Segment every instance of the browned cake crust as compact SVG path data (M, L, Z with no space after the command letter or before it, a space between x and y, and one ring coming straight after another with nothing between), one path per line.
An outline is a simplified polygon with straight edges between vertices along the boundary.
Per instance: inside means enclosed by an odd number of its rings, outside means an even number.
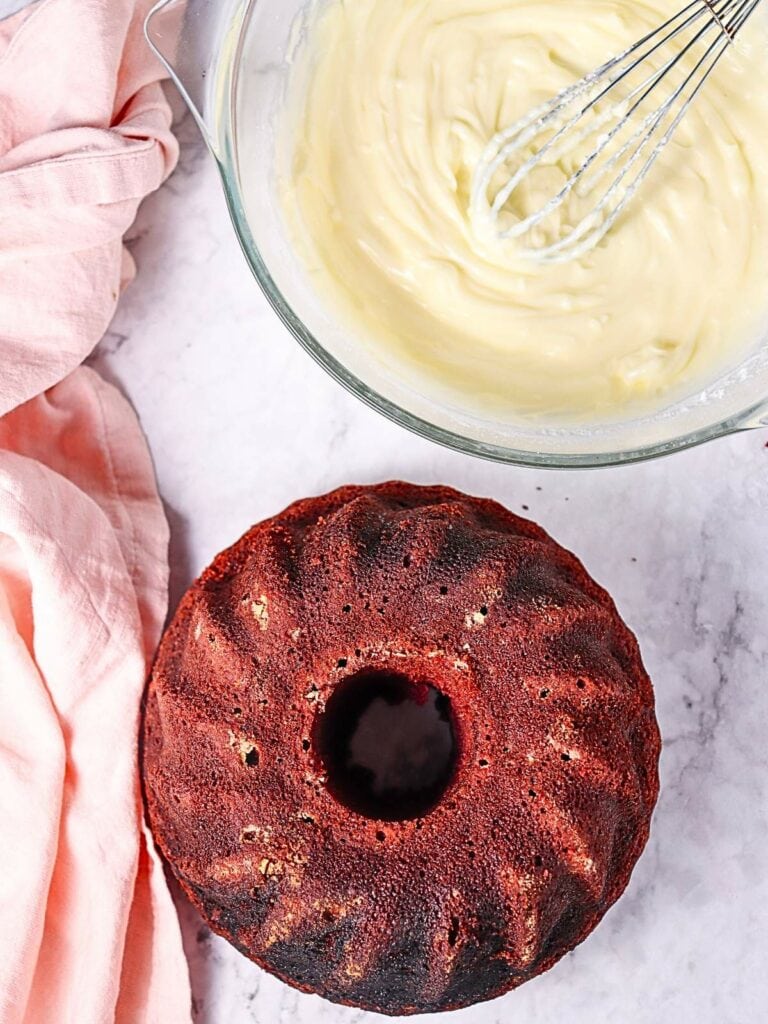
M660 744L652 689L635 641L606 592L544 531L491 501L471 498L448 488L389 483L374 487L349 487L301 502L254 528L215 561L186 595L161 645L148 692L142 757L146 800L154 835L178 880L213 929L263 967L297 988L346 1004L393 1015L454 1009L497 996L545 971L590 933L624 889L645 843L657 794ZM425 816L402 821L376 820L351 810L333 794L316 740L318 722L340 681L362 670L386 670L435 687L449 699L456 742L456 763L448 788Z

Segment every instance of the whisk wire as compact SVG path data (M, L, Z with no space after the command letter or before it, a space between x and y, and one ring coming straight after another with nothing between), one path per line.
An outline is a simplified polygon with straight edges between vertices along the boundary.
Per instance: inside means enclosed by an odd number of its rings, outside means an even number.
M592 226L596 217L604 211L618 193L625 179L640 160L660 127L697 72L715 50L720 50L707 73L708 75L727 48L720 35L708 48L690 74L654 114L648 116L621 149L610 158L597 177L597 182L617 165L621 159L631 150L634 143L639 143L621 172L614 180L605 195L592 212L573 229L567 239L547 247L547 253L554 254L562 251L570 244L582 238ZM704 84L706 76L701 80L643 166L633 184L628 187L634 190L639 184L675 131L686 112L689 104ZM629 119L639 108L642 102L653 90L655 84L685 57L687 53L707 31L705 26L679 55L669 61L654 77L654 81L626 115ZM561 203L579 182L590 166L586 161L555 199ZM605 224L606 230L610 229L621 210L614 210ZM539 222L543 216L539 213L527 219L529 228ZM590 160L599 156L608 145L610 137L595 152ZM614 136L622 127L621 123L614 131Z
M515 239L531 232L557 211L575 190L584 195L619 167L619 172L590 211L554 242L521 249L522 255L544 262L560 262L578 257L598 243L619 217L676 131L696 96L762 0L693 0L655 30L649 32L622 53L494 137L489 144L475 173L471 199L472 215L490 224L499 239ZM566 157L599 131L598 141L561 189L537 210L507 226L499 221L512 196L537 167ZM695 59L692 68L656 109L641 119L637 128L634 120L656 91L686 59ZM489 192L497 177L513 159L547 133L552 133L526 158L489 200ZM688 29L694 34L656 68L651 61ZM613 99L614 91L639 71L643 76L620 100ZM635 129L624 142L619 137L628 127ZM631 181L627 180L646 154L646 158ZM696 59L695 47L706 45L703 54ZM717 38L706 41L714 29Z
M492 213L497 216L525 176L548 155L557 156L557 146L590 111L641 62L647 59L668 39L676 35L703 13L702 0L696 0L687 10L694 6L698 8L698 13L674 29L673 33L658 43L610 80L601 91L567 121L550 140L526 161L498 193L492 205ZM615 127L604 139L601 145L587 159L577 175L567 183L566 188L537 214L520 222L514 227L502 233L502 237L518 237L543 219L566 199L573 187L623 127L623 120L619 119ZM528 144L541 130L538 125L526 136L513 138L503 146L489 168L489 181L514 152ZM585 127L576 141L581 141L593 134L595 129L617 118L617 107L610 107ZM561 94L562 102L558 102L548 118L589 88L589 76L575 86ZM622 102L629 103L645 88L647 96L651 90L646 88L649 83L646 79ZM598 81L611 66L623 63L623 55L605 65L594 74ZM654 36L652 32L626 53L635 51ZM652 76L651 86L656 83L667 68L662 68ZM738 0L725 0L729 4ZM677 19L671 19L667 24L671 24Z
M559 94L554 100L538 108L521 121L497 134L492 141L489 148L498 148L498 152L491 164L490 170L494 175L513 152L529 142L540 130L542 115L551 118L605 77L616 67L617 72L586 105L576 112L566 124L523 166L515 177L519 180L529 169L551 150L564 134L591 110L641 62L653 55L659 48L706 12L705 0L694 0L688 6L657 29L647 34L620 55L607 62L595 71ZM626 60L692 9L696 9L696 13L673 29L650 49L623 68L620 67ZM505 199L493 205L496 212L506 202L514 187L507 186L499 192ZM607 110L599 123L605 123L611 118L613 111ZM534 131L529 135L524 130L532 126ZM738 0L725 0L727 6ZM584 133L591 133L593 126L589 126Z
M702 0L710 9L722 32L726 35L733 41L733 37L731 34L729 29L723 21L721 16L718 12L712 0Z

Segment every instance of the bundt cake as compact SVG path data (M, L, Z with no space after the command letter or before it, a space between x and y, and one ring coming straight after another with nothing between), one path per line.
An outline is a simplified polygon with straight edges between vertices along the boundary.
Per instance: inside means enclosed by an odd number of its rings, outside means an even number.
M538 527L491 501L472 498L447 488L392 483L348 488L301 502L254 528L213 563L186 595L161 645L148 690L143 741L143 775L148 813L156 840L178 880L212 928L264 968L298 988L339 1002L392 1015L447 1010L498 996L546 970L590 933L624 889L647 839L658 788L659 741L652 688L633 637L610 599L576 560Z

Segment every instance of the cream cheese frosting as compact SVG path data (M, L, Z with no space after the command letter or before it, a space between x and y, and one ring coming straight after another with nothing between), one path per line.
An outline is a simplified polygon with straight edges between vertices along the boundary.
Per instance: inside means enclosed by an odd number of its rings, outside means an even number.
M677 11L680 0L330 0L311 10L297 52L285 110L287 159L279 190L293 240L320 296L360 339L388 361L472 409L547 417L608 418L695 391L746 354L768 312L768 36L764 21L750 24L709 81L638 196L597 249L568 264L536 265L519 257L513 245L491 245L474 230L469 208L473 170L490 138Z

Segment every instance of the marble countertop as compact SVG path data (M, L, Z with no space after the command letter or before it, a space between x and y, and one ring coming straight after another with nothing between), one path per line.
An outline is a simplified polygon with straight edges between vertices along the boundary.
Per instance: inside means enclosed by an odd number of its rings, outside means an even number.
M549 973L496 1002L439 1017L414 1019L460 1024L759 1024L768 1014L768 544L768 434L747 433L650 465L600 472L541 472L490 465L439 448L383 420L332 382L291 339L266 304L239 253L212 166L188 116L178 125L183 144L182 164L167 186L144 204L129 243L141 269L93 363L131 397L147 432L172 529L172 599L174 603L199 570L254 522L278 511L294 499L350 482L373 482L396 477L419 482L443 482L499 501L536 520L579 556L613 596L637 635L655 685L663 737L662 790L651 840L625 896L588 940ZM210 933L182 898L178 901L192 976L196 1024L371 1024L385 1019L298 994L258 969Z

